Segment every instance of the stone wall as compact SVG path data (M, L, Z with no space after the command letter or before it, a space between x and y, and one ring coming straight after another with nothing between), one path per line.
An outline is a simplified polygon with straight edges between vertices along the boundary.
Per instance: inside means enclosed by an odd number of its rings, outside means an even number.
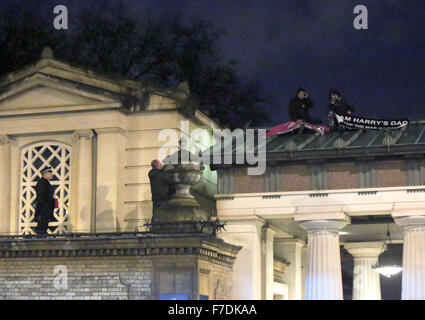
M138 257L65 257L61 258L10 258L0 259L0 299L27 299L32 300L47 299L51 300L56 299L78 300L85 299L91 300L106 299L120 300L125 299L151 299L151 286L152 264L150 259ZM121 280L127 284L131 284L129 292ZM67 282L62 282L67 278Z
M408 185L408 170L406 161L398 160L390 160L388 161L383 161L376 164L376 174L377 186L380 187L405 186Z
M73 236L69 237L38 239L6 238L0 239L0 300L26 299L31 300L70 300L74 299L91 300L103 299L112 300L139 300L160 299L161 295L180 294L187 294L189 299L199 299L200 293L210 299L232 299L232 268L237 252L241 249L212 236L198 235L189 235L173 237L149 234L140 234L83 236L83 238Z

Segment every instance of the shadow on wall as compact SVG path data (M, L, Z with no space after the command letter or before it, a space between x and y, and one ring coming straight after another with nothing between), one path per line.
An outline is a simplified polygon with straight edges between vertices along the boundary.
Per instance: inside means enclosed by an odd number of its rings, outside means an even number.
M112 231L113 227L115 223L113 215L113 210L111 204L111 202L107 200L107 198L109 191L109 187L105 186L100 186L97 188L96 201L96 232L105 232Z

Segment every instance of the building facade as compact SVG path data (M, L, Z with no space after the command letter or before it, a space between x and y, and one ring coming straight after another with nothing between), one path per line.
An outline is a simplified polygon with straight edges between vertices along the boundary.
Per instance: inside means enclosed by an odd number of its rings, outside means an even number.
M354 261L350 283L353 299L381 299L380 276L372 267L376 264L378 257L386 249L383 244L388 227L393 241L391 246L403 246L402 299L425 299L425 284L423 276L425 269L425 174L424 169L425 121L412 121L409 126L394 131L384 130L377 131L349 130L321 135L317 133L290 133L266 139L266 155L267 169L263 175L249 175L247 165L213 165L218 173L217 215L220 219L228 221L227 232L221 235L226 241L243 247L235 263L234 293L236 299L271 299L277 295L279 285L275 281L274 261L284 263L286 272L280 282L287 286L288 299L343 299L343 292L341 254L350 255ZM232 152L235 160L240 149L234 146Z
M187 299L232 299L232 267L238 248L209 235L165 235L149 233L149 221L153 215L148 173L153 159L161 159L177 151L180 138L188 139L190 148L205 149L213 144L211 131L218 125L196 109L185 84L174 90L143 86L138 82L104 75L73 66L54 58L52 51L45 49L40 60L29 66L8 75L0 81L0 247L0 299L159 299L177 295ZM43 169L51 166L55 177L51 180L59 206L54 211L55 222L50 222L50 236L44 239L35 238L35 187ZM192 190L202 209L211 213L215 212L216 174L206 166L200 181ZM199 128L207 133L192 143L187 134Z

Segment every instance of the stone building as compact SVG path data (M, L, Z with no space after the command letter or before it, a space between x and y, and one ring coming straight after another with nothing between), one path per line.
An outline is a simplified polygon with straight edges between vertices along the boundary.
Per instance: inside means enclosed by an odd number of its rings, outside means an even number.
M177 151L179 138L187 138L186 133L202 127L207 133L218 126L212 120L197 110L185 84L174 90L143 86L138 82L104 75L80 68L55 59L50 49L45 49L39 61L4 77L0 83L0 299L160 299L175 295L187 299L228 299L232 297L232 267L238 248L212 236L204 234L155 234L145 231L145 220L152 217L152 208L148 173L152 159L160 159ZM35 186L44 167L52 166L54 177L52 181L59 206L54 212L55 222L49 223L51 235L45 238L34 238ZM200 180L192 191L204 211L213 214L215 209L216 175L207 165ZM207 134L188 146L204 149L212 145L213 139Z
M167 129L188 140L193 151L209 149L215 142L210 132L219 125L197 110L185 84L174 90L141 85L137 82L96 73L56 60L50 50L45 50L39 61L0 80L0 263L0 299L160 299L172 295L190 299L342 299L343 286L353 291L353 299L381 299L380 277L372 268L382 251L385 234L389 225L394 246L403 246L403 281L401 297L405 299L425 299L425 183L424 160L425 122L417 121L402 129L391 131L356 131L334 132L323 135L309 133L281 135L267 140L266 150L267 170L263 175L248 175L246 164L217 164L205 168L200 181L191 190L203 209L227 223L226 231L219 234L220 239L203 234L177 235L144 232L145 220L152 217L152 208L148 175L151 159L164 157L178 150L178 141ZM59 205L54 214L56 221L50 224L52 234L45 239L32 238L35 226L34 215L35 185L42 169L52 165L55 177L52 181ZM195 141L186 135L201 127L210 134ZM348 255L354 258L354 270L346 268ZM351 276L350 283L342 282L342 274ZM234 148L234 156L241 150Z
M234 297L238 299L271 299L275 297L287 299L343 299L342 273L349 273L350 283L345 282L344 287L352 288L353 299L381 299L380 276L372 267L383 250L383 243L388 226L393 240L391 247L403 246L402 299L425 299L425 174L424 167L425 121L412 121L407 127L392 131L383 130L377 131L349 130L321 135L317 133L291 133L267 139L266 150L267 171L262 175L249 175L245 164L235 165L217 164L211 167L218 172L217 216L228 222L227 231L220 236L226 241L244 247L239 253L234 266ZM284 262L285 269L280 282L276 283L275 262ZM350 254L354 260L354 271L346 269L346 257ZM279 295L281 283L287 288L287 296ZM234 147L232 152L235 158L242 149ZM394 286L385 286L386 290L394 290ZM384 291L387 297L392 293Z

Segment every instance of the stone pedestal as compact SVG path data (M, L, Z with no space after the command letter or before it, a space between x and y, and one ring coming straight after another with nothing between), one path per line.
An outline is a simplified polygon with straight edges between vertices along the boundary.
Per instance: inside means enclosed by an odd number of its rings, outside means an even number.
M301 226L308 231L308 266L306 284L306 300L343 300L340 248L338 231L347 225L346 220L308 220L299 222Z
M425 300L425 216L416 215L414 216L396 217L395 222L404 228L403 259L402 292L402 300Z
M383 242L359 242L357 243L347 243L343 245L354 258L353 285L353 300L381 300L380 277L379 273L372 268L377 263L379 255L383 247Z
M198 207L168 206L164 208L154 208L153 211L151 232L156 233L200 233L213 234L215 231L215 219L212 219L210 213Z

